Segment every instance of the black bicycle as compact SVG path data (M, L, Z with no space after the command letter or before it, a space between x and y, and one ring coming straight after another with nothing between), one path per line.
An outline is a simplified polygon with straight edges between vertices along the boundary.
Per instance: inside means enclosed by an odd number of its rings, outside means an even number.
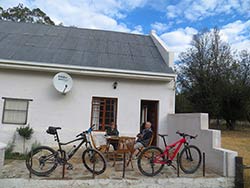
M57 141L59 147L57 151L56 151L50 147L46 146L40 146L30 151L27 157L26 162L26 166L29 171L33 174L40 176L47 176L55 170L58 165L66 165L68 170L73 169L73 165L68 162L74 155L81 146L85 143L86 148L82 154L82 161L87 170L97 175L102 174L106 169L107 164L105 159L102 153L92 147L90 140L90 136L92 129L94 125L92 125L88 130L81 133L75 137L80 137L66 143L60 142L57 130L62 129L59 127L48 127L46 132L49 134L54 135L55 141ZM63 144L64 146L77 141L82 141L76 146L74 145L72 149L66 152L66 151L62 149Z

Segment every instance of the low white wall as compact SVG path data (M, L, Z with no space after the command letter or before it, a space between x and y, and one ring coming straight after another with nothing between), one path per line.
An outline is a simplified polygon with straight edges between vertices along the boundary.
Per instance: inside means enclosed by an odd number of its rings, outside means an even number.
M226 176L235 176L235 158L238 154L237 152L221 148L221 132L217 130L210 130L208 127L208 114L196 113L192 114L168 114L168 125L167 129L168 139L168 143L172 143L180 138L176 133L177 129L178 131L193 135L198 135L197 139L192 139L191 144L200 147L201 152L205 152L206 158L206 167L212 170L221 175ZM162 132L160 133L164 134L167 132ZM161 147L163 144L161 141Z

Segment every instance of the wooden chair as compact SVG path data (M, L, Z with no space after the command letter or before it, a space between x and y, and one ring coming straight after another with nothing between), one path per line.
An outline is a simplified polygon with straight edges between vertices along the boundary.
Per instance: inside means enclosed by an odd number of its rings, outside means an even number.
M92 131L91 134L90 139L92 147L104 153L107 151L107 145L106 136L105 138L106 132L104 131Z
M131 160L134 149L135 138L133 137L129 137L121 136L123 137L119 137L118 145L118 149L113 151L113 159L114 161L113 166L117 165L116 164L117 159L123 160L124 165L128 166L130 162L133 169L133 165ZM126 165L125 163L125 159L126 155L129 155L127 156L128 160Z

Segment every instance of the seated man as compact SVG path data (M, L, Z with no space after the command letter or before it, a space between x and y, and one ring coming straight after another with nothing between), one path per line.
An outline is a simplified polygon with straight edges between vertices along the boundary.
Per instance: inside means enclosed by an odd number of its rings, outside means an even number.
M114 122L111 122L111 125L109 129L107 129L107 135L110 136L119 136L119 131L118 131Z
M137 138L136 142L134 146L135 151L134 153L135 157L139 151L138 149L142 147L146 147L149 143L153 134L151 127L151 123L150 122L146 122L145 124L145 128L137 135L138 139Z
M107 135L110 136L119 136L119 131L118 131L114 122L111 122L111 126L110 129L107 129ZM113 146L114 150L117 150L118 145L117 141L115 142L114 142L109 143Z

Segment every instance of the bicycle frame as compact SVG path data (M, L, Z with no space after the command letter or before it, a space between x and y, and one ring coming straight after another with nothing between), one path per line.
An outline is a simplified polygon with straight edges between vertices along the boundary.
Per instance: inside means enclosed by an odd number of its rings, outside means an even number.
M65 159L66 159L66 151L62 149L62 146L70 144L75 142L78 141L82 140L72 151L69 155L68 154L67 160L70 160L78 150L85 142L86 144L86 148L88 144L90 147L91 145L90 141L86 138L88 136L86 135L83 137L77 138L68 142L64 143L60 142L58 133L56 132L55 136L53 137L55 137L55 141L59 142L58 143L58 148L59 146L58 152L62 153L61 154L61 157Z
M164 152L161 154L156 156L153 162L153 163L164 164L169 164L171 160L172 162L173 160L176 156L180 149L182 145L187 143L186 137L185 139L184 137L174 143L166 146ZM173 155L170 156L169 151L173 148L175 148ZM160 159L164 156L167 156L167 160L162 160Z

